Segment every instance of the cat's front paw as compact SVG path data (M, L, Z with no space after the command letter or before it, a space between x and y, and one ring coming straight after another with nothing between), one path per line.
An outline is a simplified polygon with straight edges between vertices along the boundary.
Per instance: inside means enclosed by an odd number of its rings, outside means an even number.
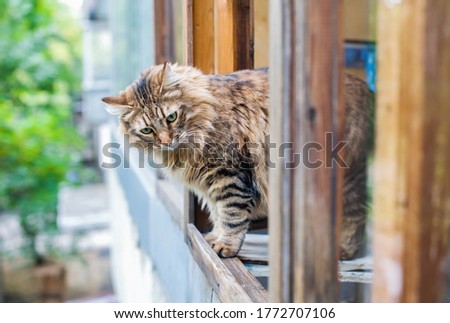
M215 233L211 232L207 234L204 237L207 242L212 246L217 239L217 235Z
M228 258L233 257L237 255L242 245L242 241L238 239L226 238L220 236L214 232L210 232L204 236L205 239L211 247L220 257L224 258Z
M233 257L237 255L240 249L240 245L238 245L230 243L226 243L220 240L215 240L211 245L213 249L220 257L225 258L229 258Z

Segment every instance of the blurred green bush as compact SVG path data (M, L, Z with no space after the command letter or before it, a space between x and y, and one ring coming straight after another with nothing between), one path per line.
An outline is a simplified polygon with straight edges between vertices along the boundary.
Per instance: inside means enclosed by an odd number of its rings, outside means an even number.
M0 0L0 178L0 211L14 209L19 213L22 229L29 239L30 249L37 263L41 261L42 256L37 253L35 246L35 238L38 233L55 231L58 188L66 179L66 175L71 168L75 167L79 159L82 142L72 123L72 109L74 96L80 90L81 68L81 30L74 18L66 7L56 0Z

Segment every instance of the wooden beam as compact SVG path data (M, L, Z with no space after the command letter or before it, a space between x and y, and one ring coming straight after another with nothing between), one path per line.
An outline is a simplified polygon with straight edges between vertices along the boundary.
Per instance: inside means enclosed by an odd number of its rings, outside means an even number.
M197 67L205 73L214 73L214 32L214 1L206 0L183 0L183 14L184 54L184 63L187 65L191 65Z
M172 1L160 0L155 0L154 3L155 17L154 21L155 39L155 64L162 64L166 62L176 62L176 57L174 39L175 41L174 29L173 8Z
M254 51L253 26L253 0L216 0L217 8L217 73L228 73L240 69L253 68Z
M234 31L236 39L236 63L235 68L236 70L247 69L252 69L254 65L254 17L253 0L235 0L235 6L234 8L235 12Z
M234 16L233 0L216 0L217 6L217 50L218 54L217 65L217 71L220 73L228 73L235 70L236 62L236 52L233 20Z
M450 3L446 0L410 0L401 2L380 1L378 8L378 66L377 129L375 165L374 211L375 215L374 252L374 277L373 300L377 302L435 302L444 301L448 249L450 202L449 196L450 180L450 129L448 125L450 118Z
M183 34L183 42L184 46L183 50L184 64L187 65L193 65L193 6L193 0L182 0L182 4Z
M291 264L291 212L290 208L291 174L284 166L285 158L279 159L277 149L270 149L270 160L277 165L269 169L269 184L272 189L269 190L269 255L270 263L269 302L288 302L292 301ZM292 33L290 23L291 2L287 0L280 1L272 0L269 4L270 63L269 78L271 86L270 91L270 104L272 108L270 115L270 141L279 144L292 141L288 127L291 86L289 71L292 65L292 53L290 47Z
M340 0L299 0L295 1L272 1L270 9L271 42L271 130L272 140L278 147L284 143L293 143L293 148L283 159L278 157L278 149L271 150L271 161L277 161L276 166L270 169L269 181L272 188L269 193L270 204L269 225L270 239L269 243L270 273L269 289L272 302L337 302L337 225L342 212L342 182L343 170L334 163L328 168L325 164L331 156L326 156L326 149L309 151L309 160L322 162L321 166L314 169L303 164L293 168L286 167L286 163L295 159L295 152L300 153L305 145L312 142L325 148L338 142L343 134L344 111L342 85L342 45L341 20L342 4ZM333 133L333 143L326 143L326 133Z
M193 43L193 54L192 61L194 66L199 68L205 73L214 73L214 1L206 0L192 0L192 21Z

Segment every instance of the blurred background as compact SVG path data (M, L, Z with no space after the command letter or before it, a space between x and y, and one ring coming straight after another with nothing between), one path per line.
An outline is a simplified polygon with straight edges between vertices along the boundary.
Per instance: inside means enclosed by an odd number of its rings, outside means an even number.
M175 226L167 207L154 197L155 180L165 181L153 169L130 166L129 161L136 152L131 152L132 157L125 155L119 168L107 172L99 166L103 159L102 147L107 143L120 142L116 119L106 113L101 98L116 93L134 80L143 69L155 64L155 5L164 5L165 1L143 0L0 0L0 144L0 302L97 302L185 300L187 296L199 301L200 294L188 292L187 283L193 261L186 260L188 251L179 226ZM181 257L168 257L170 245L156 244L159 235L172 236L183 244L177 250ZM183 207L182 186L168 181L164 191L171 192L177 212ZM181 27L181 0L169 1L174 25ZM162 279L171 284L169 297L160 285L158 271L168 274ZM156 265L152 262L150 252L157 253L162 261ZM195 275L206 284L200 270L196 268ZM180 31L171 41L181 42ZM179 44L178 55L183 55Z
M96 128L105 118L97 97L108 91L110 64L110 36L106 28L106 1L100 6L93 2L78 0L0 0L0 11L0 158L0 300L4 302L57 302L97 297L113 299L110 271L109 251L110 239L107 197L103 176L98 167Z

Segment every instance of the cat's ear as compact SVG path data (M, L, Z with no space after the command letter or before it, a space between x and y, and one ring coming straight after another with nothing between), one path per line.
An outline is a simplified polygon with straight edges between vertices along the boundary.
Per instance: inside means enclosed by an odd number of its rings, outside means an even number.
M130 107L129 103L126 96L125 92L120 92L120 94L115 96L111 96L102 98L102 101L107 104L109 105L105 107L106 111L113 115L116 115L124 113L126 109Z
M168 77L168 75L171 71L169 62L165 62L161 70L160 74L159 87L158 94L161 94L163 87L165 84Z
M168 62L166 62L163 66L160 73L158 94L161 94L163 88L165 87L169 87L173 86L178 83L182 80L182 75L176 72L177 64L172 64Z

